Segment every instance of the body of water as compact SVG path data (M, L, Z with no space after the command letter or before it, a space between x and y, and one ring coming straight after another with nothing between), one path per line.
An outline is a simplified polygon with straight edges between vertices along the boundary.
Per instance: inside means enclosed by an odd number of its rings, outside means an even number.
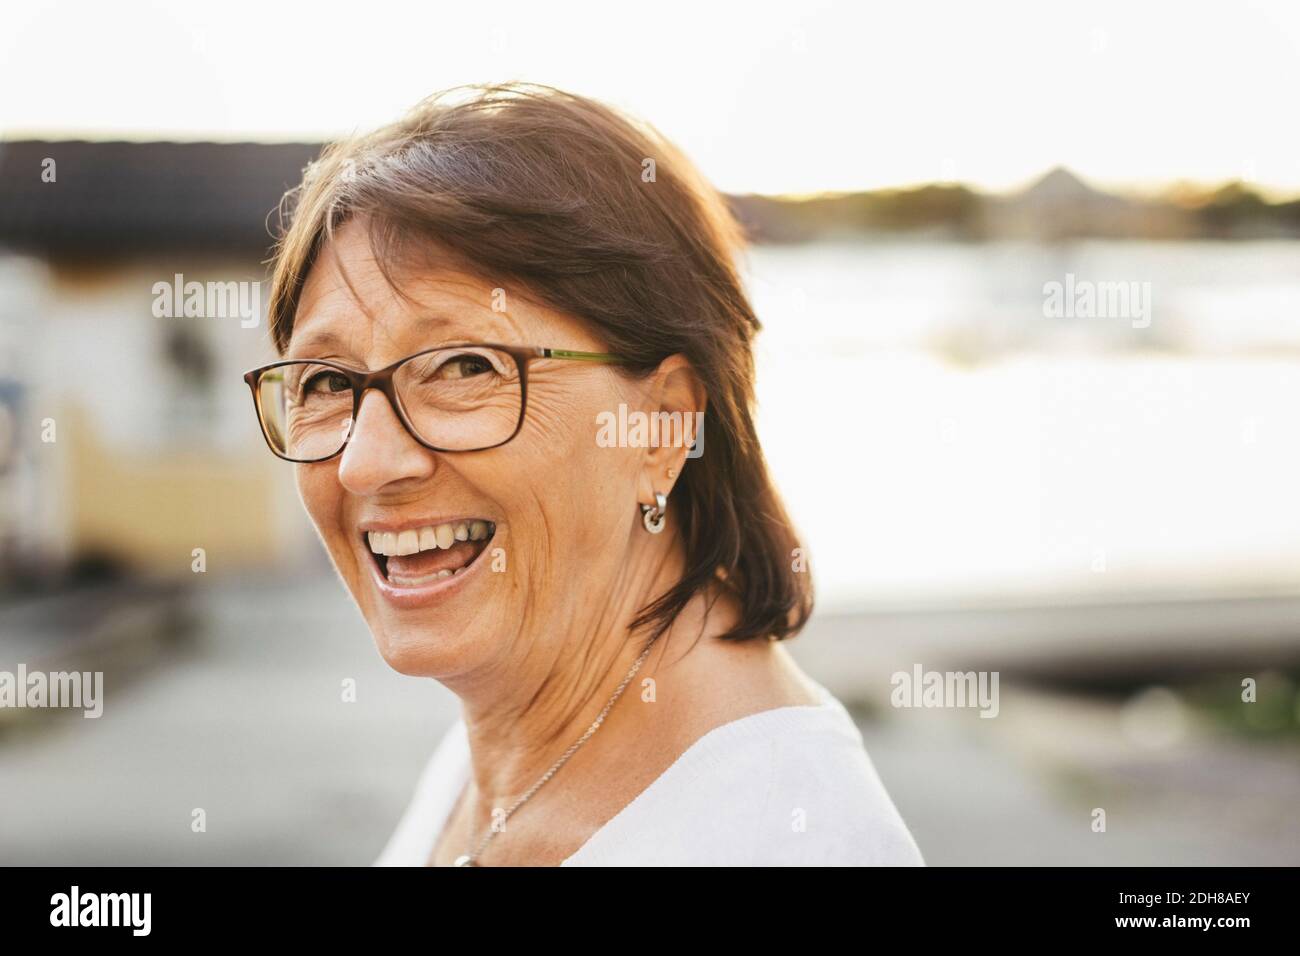
M1300 244L1092 242L1055 247L1018 243L948 244L894 243L755 248L748 264L752 295L765 327L759 346L760 429L772 467L809 546L824 605L845 606L898 599L1216 590L1230 593L1300 590L1300 261ZM1149 283L1149 323L1120 318L1048 318L1044 313L1044 284L1074 280Z

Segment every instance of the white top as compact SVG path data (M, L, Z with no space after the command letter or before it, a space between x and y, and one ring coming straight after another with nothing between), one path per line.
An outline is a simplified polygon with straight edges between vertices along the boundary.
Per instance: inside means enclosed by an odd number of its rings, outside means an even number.
M822 704L778 707L731 721L706 733L561 865L629 866L642 865L892 865L925 866L922 856L870 761L858 729L842 703L818 683ZM443 738L422 773L413 798L379 859L376 866L423 866L470 773L468 737L460 717Z

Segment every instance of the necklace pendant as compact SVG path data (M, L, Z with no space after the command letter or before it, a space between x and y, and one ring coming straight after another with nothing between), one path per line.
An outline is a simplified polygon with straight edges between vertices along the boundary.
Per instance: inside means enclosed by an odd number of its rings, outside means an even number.
M453 865L457 867L472 867L476 865L469 855L462 855L456 858Z

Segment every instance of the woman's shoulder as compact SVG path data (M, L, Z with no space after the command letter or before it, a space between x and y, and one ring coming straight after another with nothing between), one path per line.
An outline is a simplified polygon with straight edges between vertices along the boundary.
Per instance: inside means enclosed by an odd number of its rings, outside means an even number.
M412 796L395 829L373 865L380 866L420 866L424 864L434 841L468 773L469 749L467 729L461 716L457 716L442 736L421 772Z
M820 703L768 709L719 725L694 742L675 762L566 860L564 865L748 865L791 866L925 865L921 853L874 767L855 722L843 704L819 684ZM444 734L421 774L414 797L376 865L422 865L468 770L468 739L463 721L458 717Z
M572 865L924 865L921 854L876 771L854 721L842 703L819 684L821 704L781 707L752 714L714 728L694 744L667 770L565 863Z

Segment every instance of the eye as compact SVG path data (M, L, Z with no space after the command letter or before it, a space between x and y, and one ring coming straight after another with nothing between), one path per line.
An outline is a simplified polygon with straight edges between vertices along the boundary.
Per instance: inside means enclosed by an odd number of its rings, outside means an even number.
M474 354L462 354L450 358L441 364L437 370L437 377L441 379L462 379L495 372L495 367L487 358Z
M351 390L351 383L346 376L336 371L324 370L310 376L303 386L304 393L311 394L336 393Z

